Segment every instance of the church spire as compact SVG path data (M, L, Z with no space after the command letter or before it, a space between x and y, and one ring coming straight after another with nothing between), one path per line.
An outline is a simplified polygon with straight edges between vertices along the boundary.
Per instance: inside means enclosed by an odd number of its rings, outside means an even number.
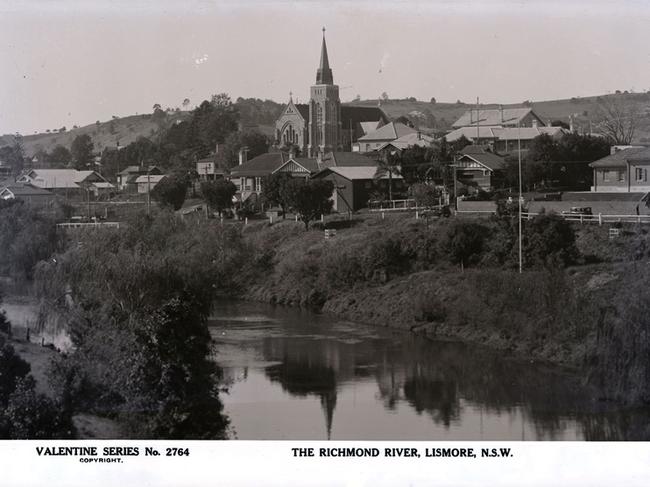
M321 85L333 85L333 76L332 71L329 65L326 43L325 38L325 29L323 26L323 36L321 52L320 63L317 72L316 84Z

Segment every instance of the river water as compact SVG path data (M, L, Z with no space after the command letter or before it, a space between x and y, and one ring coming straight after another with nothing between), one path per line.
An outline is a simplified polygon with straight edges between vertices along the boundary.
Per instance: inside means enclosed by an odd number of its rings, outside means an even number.
M330 440L613 440L650 438L648 412L621 411L619 406L597 402L594 392L582 386L577 378L551 367L508 359L483 348L455 343L431 341L406 332L362 325L302 310L245 302L222 302L217 304L209 325L215 344L214 358L223 370L226 392L220 395L231 422L230 435L233 439Z

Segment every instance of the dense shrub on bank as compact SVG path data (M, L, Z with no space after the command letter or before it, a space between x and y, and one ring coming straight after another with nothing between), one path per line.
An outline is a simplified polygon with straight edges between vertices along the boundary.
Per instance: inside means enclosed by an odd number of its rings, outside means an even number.
M0 333L0 439L39 439L68 438L72 436L71 412L61 403L36 392L34 378L29 374L30 368L29 364L19 357L12 346L8 344L5 338Z
M75 303L68 311L70 335L74 346L73 351L57 360L52 379L61 394L68 397L74 409L116 417L130 428L130 436L150 438L218 438L223 436L226 423L216 389L219 371L209 357L211 342L206 323L214 297L234 284L238 269L242 267L243 247L237 230L216 225L188 226L171 214L162 214L154 219L142 217L132 221L128 228L78 234L78 244L48 262L38 265L34 287L40 295L52 300L68 295Z
M56 231L56 227L53 220L34 211L22 204L19 203L0 207L0 276L8 276L19 282L25 282L31 280L35 263L47 258L61 247L62 240Z

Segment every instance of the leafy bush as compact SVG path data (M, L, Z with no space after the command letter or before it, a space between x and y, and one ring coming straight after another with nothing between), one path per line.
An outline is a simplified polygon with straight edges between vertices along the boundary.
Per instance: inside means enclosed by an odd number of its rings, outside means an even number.
M523 231L523 256L526 267L565 267L576 262L578 255L574 230L570 223L557 215L543 213L526 222Z
M448 255L451 262L456 264L460 263L464 267L477 263L481 257L488 232L488 228L483 225L473 222L455 221L447 230L444 240L442 242L442 248Z
M154 200L158 201L161 207L176 210L181 208L186 198L187 186L186 182L174 176L167 176L160 181L151 191L151 196Z

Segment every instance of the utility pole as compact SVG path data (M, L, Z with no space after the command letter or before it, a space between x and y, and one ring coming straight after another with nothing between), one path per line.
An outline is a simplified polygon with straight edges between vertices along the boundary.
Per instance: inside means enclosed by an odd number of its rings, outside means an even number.
M148 167L147 172L147 215L150 216L151 204L150 206L151 201L151 197L150 192L151 192L150 177L150 170Z
M519 247L518 251L519 255L519 273L521 274L523 271L522 244L522 169L521 148L520 127L520 123L518 120L517 124L518 134L518 163L519 181L518 216L518 233Z
M479 102L479 98L478 96L476 100L477 118L477 134L476 145L479 145L480 137L480 125L479 121L480 115Z

